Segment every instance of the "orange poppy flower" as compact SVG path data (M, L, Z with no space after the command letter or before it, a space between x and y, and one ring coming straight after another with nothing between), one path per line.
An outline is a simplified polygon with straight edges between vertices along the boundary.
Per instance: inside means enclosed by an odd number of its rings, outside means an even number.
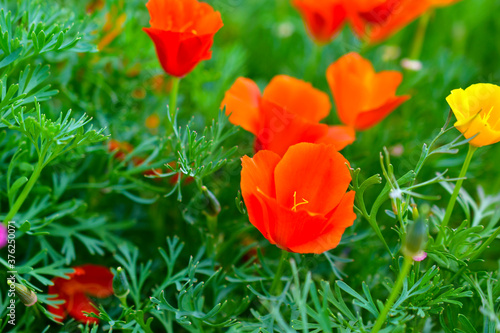
M91 324L100 322L97 318L87 317L82 311L96 313L97 311L88 297L91 296L97 298L105 298L113 295L113 290L112 285L113 275L107 267L96 265L87 264L80 266L74 267L75 272L69 275L69 279L59 278L52 279L53 285L49 287L48 294L57 294L57 300L64 300L65 303L55 306L49 306L48 309L51 313L62 318L57 318L58 321L62 322L68 314L75 319L81 322Z
M343 123L356 129L363 130L370 128L382 120L400 105L411 97L409 95L401 96L396 96L396 91L402 80L402 73L395 71L384 71L376 73L370 61L361 57L358 53L352 52L340 58L329 66L326 75L336 104L339 117Z
M211 58L211 48L215 34L223 25L220 13L214 10L209 4L192 0L150 0L146 5L150 15L150 28L142 28L154 42L158 58L165 72L176 77L183 77L195 68L198 63Z
M328 115L331 107L328 95L313 87L310 83L285 75L280 75L273 78L262 95L257 85L252 80L245 78L238 78L232 87L228 90L220 108L226 108L226 114L230 116L229 120L234 124L242 127L256 136L255 150L270 150L282 156L290 146L302 142L333 144L339 151L355 140L355 133L353 129L345 126L328 126L318 122Z
M299 11L312 38L319 44L324 44L330 42L336 34L340 31L347 16L342 0L293 0L292 5Z
M118 140L111 139L108 143L108 151L111 153L115 153L114 157L119 161L123 161L125 159L126 155L133 151L133 147L130 143L117 141Z
M242 159L241 186L242 194L248 213L250 221L270 242L287 251L301 253L322 253L337 246L346 228L352 225L356 215L353 210L355 191L346 192L351 181L351 177L347 165L347 160L330 145L303 143L291 146L282 158L272 151L260 151L252 158L245 155Z

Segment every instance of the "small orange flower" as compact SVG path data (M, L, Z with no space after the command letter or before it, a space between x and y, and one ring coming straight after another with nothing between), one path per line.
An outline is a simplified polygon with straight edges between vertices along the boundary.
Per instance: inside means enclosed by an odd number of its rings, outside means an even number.
M230 116L229 120L233 123L256 135L255 150L270 150L282 156L290 146L302 142L333 144L339 150L354 141L355 134L353 129L345 126L328 126L318 122L328 115L331 107L328 95L314 88L310 83L285 75L280 75L273 78L262 95L257 85L252 80L245 78L238 78L232 87L228 90L220 108L226 108L226 114Z
M330 145L303 143L291 146L282 158L272 151L260 151L252 158L245 155L242 159L241 186L242 194L248 213L250 221L270 242L287 251L301 253L322 253L337 246L346 228L352 225L356 215L353 210L355 191L346 192L351 181L351 177L347 165L347 160Z
M97 313L88 296L99 298L105 298L111 296L113 293L112 283L113 275L107 267L89 264L75 267L74 268L75 272L69 275L69 279L59 278L52 279L53 286L49 286L48 294L58 294L56 300L65 300L65 303L57 306L49 306L48 309L52 314L61 317L56 320L62 322L68 314L75 319L83 323L87 322L91 324L100 322L97 318L87 317L82 311Z
M346 11L342 2L342 0L293 0L292 5L299 11L312 38L319 44L324 44L330 42L341 29L346 18Z
M143 28L155 44L157 55L165 72L176 77L183 77L195 68L200 61L210 59L214 35L223 25L220 13L214 10L209 4L192 0L150 0L146 5L150 15L150 28Z
M364 130L373 126L382 120L400 105L411 97L409 95L401 96L396 96L396 91L402 80L402 73L395 71L384 71L376 73L370 61L363 58L357 53L352 52L340 58L329 66L326 75L336 104L339 117L344 124L353 127L358 130Z
M106 22L103 28L103 32L105 33L100 40L97 45L98 49L101 51L113 41L117 37L122 33L127 16L124 12L120 14L118 13L123 10L123 3L121 3L117 6L113 5L110 10L106 15Z
M116 152L114 156L117 160L122 161L125 159L126 155L133 151L133 147L130 143L117 141L113 139L108 142L108 150L111 154L112 153Z

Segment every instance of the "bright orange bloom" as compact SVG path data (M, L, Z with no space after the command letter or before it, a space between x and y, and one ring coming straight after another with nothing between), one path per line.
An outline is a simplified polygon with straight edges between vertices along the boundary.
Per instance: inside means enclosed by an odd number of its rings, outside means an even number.
M248 213L250 221L270 242L287 251L301 253L322 253L337 246L346 228L352 225L356 215L353 210L355 191L346 192L351 181L351 177L347 165L347 160L330 145L301 143L289 148L283 158L271 151L260 151L252 158L245 155L242 159L241 186L242 194Z
M357 34L372 43L376 43L386 39L410 23L424 13L433 7L450 5L461 0L344 0L348 15L354 30Z
M176 77L183 77L194 69L199 62L210 59L214 35L223 25L220 13L214 10L209 4L192 0L150 0L146 5L149 11L151 28L143 28L155 44L157 55L165 72Z
M462 89L454 89L446 99L458 121L453 125L468 139L474 137L469 143L474 146L480 147L500 142L500 86L489 84L474 84L464 90Z
M293 0L292 5L299 11L312 38L319 44L324 44L330 42L341 29L346 18L346 11L342 2L342 0Z
M345 126L328 126L318 122L329 114L331 107L328 95L313 87L310 83L285 75L280 75L273 78L262 95L257 85L252 80L245 78L238 78L234 84L227 92L221 106L226 108L226 114L230 116L229 120L233 123L256 135L255 150L270 150L282 156L290 146L302 142L333 144L339 151L355 140L355 133L353 129Z
M75 273L68 275L70 280L58 277L52 280L53 285L49 287L48 293L59 295L54 299L66 301L66 302L55 307L49 305L48 310L53 314L61 317L56 320L62 322L68 314L75 319L81 322L90 324L100 322L97 318L87 317L82 311L97 313L97 312L88 296L99 298L105 298L111 296L113 293L112 283L113 275L107 267L96 265L87 264L85 265L74 267Z
M352 52L340 58L329 66L326 75L337 107L337 111L340 119L346 125L351 126L358 130L364 130L373 126L382 120L400 105L411 97L409 95L401 96L396 96L396 91L402 80L402 73L395 71L384 71L376 73L370 61L363 58L357 53Z

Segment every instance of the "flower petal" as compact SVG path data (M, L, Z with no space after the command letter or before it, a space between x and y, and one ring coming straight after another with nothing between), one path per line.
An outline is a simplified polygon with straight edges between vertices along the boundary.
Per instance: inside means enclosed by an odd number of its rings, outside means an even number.
M346 147L354 142L356 138L356 134L354 128L347 126L341 126L337 125L335 126L329 126L327 134L324 137L317 141L317 143L321 143L334 145L337 150L339 151Z

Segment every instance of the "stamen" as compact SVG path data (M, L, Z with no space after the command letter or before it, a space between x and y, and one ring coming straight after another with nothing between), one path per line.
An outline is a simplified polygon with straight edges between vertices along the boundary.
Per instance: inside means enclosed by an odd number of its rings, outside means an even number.
M297 203L296 200L296 194L297 194L295 190L293 197L294 197L294 206L292 207L292 211L296 212L297 211L297 207L301 205L307 204L309 203L306 199L302 198L303 202Z

